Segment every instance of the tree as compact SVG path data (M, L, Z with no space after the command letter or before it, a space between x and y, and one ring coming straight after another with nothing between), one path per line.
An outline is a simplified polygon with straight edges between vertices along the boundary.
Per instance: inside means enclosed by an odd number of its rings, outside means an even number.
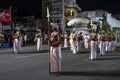
M113 30L113 32L120 31L120 28L118 27L114 27Z
M108 23L104 23L102 26L102 30L104 30L106 32L111 31L111 27Z

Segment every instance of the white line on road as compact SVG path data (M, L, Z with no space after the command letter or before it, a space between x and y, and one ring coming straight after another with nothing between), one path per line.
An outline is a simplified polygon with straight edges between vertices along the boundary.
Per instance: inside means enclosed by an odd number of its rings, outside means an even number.
M25 58L33 57L43 55L48 53L43 53L45 54L38 54L26 56L23 56L15 57L16 59Z

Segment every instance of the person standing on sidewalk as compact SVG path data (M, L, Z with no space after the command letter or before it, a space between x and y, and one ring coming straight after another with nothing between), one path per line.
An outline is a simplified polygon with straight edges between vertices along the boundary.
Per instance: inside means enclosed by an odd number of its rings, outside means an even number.
M42 34L40 29L37 29L36 40L37 38L36 42L37 40L37 51L41 51L42 49Z
M60 46L60 34L58 30L57 26L53 26L53 32L51 33L50 42L51 46L50 47L50 70L51 74L55 75L59 75L61 70L61 60L62 58Z

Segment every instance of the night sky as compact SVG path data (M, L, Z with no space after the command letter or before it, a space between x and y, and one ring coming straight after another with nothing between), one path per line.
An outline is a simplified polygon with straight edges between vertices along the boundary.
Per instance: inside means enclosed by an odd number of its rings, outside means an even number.
M119 0L76 0L77 2L78 3L79 3L80 8L81 6L82 11L89 10L97 10L95 9L100 10L105 10L113 14L120 14L120 5L119 7L120 3L119 5Z
M76 0L80 7L81 7L82 11L89 10L97 10L95 9L100 10L105 10L113 14L120 14L120 9L119 5L120 5L118 0ZM11 5L13 10L18 9L18 10L21 9L27 10L31 12L31 13L40 12L41 10L41 5L42 7L41 0L0 0L0 8L3 9L9 8L10 4Z
M41 2L42 4L41 0L0 0L0 8L4 8L2 9L6 8L5 9L9 8L10 4L12 6L12 10L26 10L30 12L31 13L41 12L42 5Z

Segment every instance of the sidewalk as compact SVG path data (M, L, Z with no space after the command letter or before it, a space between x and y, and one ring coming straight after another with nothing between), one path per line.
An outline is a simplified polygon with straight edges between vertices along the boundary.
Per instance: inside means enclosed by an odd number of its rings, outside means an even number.
M115 45L118 47L120 47L120 42L117 43L117 41Z
M36 51L36 44L34 43L33 44L24 44L24 45L22 45L22 51L24 51L25 50L26 51L26 50L31 50L31 47L34 51ZM10 50L10 51L13 50L13 47L4 48L0 47L0 52L1 50L3 51L3 50L7 50L7 51ZM116 45L116 48L115 49L118 52L120 51L120 42L115 44ZM85 49L83 44L82 44L82 51L81 52L89 52L90 51L90 49ZM43 50L48 50L49 48L48 44L43 44ZM63 44L61 44L61 48L62 50L70 50L69 46L68 48L65 48L63 47ZM99 51L99 49L97 51ZM27 49L25 50L25 49Z

